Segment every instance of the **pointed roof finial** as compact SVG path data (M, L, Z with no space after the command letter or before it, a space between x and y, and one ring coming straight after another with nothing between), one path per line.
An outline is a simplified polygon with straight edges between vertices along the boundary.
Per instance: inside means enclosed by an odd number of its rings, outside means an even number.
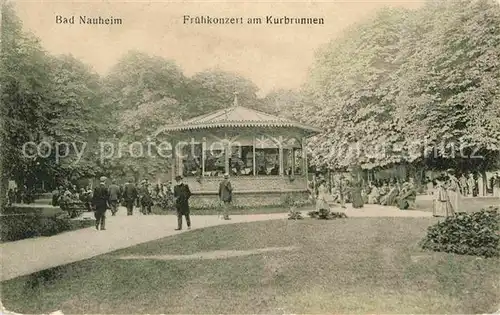
M238 106L238 94L239 94L238 92L234 92L234 97L233 106L236 107Z

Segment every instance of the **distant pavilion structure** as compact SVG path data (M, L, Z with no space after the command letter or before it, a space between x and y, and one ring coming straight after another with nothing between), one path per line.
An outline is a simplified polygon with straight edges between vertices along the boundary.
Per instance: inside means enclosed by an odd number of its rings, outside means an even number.
M241 206L254 206L277 205L283 202L287 195L307 198L308 168L306 149L307 138L322 131L317 128L238 105L237 93L235 93L234 104L230 107L196 117L176 125L168 125L158 129L154 136L157 140L170 142L172 148L173 164L168 176L174 179L176 175L181 175L192 191L191 205L195 208L202 208L216 206L218 199L218 187L225 173L229 174L233 189L233 204Z

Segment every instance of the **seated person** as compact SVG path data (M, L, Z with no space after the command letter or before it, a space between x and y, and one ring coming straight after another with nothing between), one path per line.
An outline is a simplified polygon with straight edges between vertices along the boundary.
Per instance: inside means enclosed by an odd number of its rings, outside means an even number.
M367 204L368 202L368 194L369 188L367 187L365 187L361 189L361 195L363 202L363 204Z
M63 191L62 187L58 187L60 188L56 188L52 193L52 205L54 206L58 206L59 204L60 198ZM11 194L11 190L13 195L13 189L9 190L9 199L13 200L12 199Z
M417 192L415 188L411 183L407 182L403 184L403 186L401 192L398 197L398 207L402 210L409 209L413 209L415 208L415 204Z
M380 196L379 189L374 185L372 185L371 188L370 192L368 196L368 203L371 204L377 204L379 201Z
M271 170L270 173L270 175L279 175L279 168L276 164Z
M379 204L382 204L382 199L386 198L387 194L389 193L390 189L387 183L385 182L381 188L379 190Z
M257 174L258 175L267 175L267 174L266 170L264 166L261 166L258 171Z
M393 184L388 194L382 198L381 199L381 204L384 205L392 206L397 204L396 201L396 199L399 194L399 190L397 186Z

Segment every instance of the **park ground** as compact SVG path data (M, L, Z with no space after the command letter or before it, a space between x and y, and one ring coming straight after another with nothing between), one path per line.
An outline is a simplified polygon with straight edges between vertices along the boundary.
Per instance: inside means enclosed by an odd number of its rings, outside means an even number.
M294 221L281 218L256 222L228 224L202 228L118 250L83 260L15 278L2 282L2 303L9 310L22 313L47 313L60 310L64 313L324 313L491 313L499 309L500 288L497 281L500 271L499 260L422 251L417 243L425 236L427 227L437 222L437 218L421 217L353 217L328 221L310 219ZM158 218L158 216L143 216L144 220ZM95 236L107 232L93 231Z

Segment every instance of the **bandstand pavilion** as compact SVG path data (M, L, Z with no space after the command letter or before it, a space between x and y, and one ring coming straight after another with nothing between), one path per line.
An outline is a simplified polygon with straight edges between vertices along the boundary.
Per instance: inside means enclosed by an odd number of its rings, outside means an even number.
M190 203L193 208L213 207L217 202L219 184L225 173L229 174L233 189L233 204L241 206L255 206L276 205L282 203L287 195L293 195L297 198L307 198L307 168L306 139L321 131L317 128L241 106L240 107L236 96L231 107L196 117L178 124L165 126L159 129L154 135L157 140L169 142L172 146L173 160L172 169L168 172L172 179L177 175L181 175L189 186L193 194Z

